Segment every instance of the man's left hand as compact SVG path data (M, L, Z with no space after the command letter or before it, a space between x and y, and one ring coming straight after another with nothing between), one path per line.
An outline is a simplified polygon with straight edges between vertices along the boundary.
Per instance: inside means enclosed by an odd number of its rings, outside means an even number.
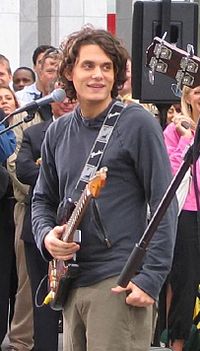
M133 283L131 282L130 281L126 288L123 288L119 286L112 288L112 292L116 294L118 294L125 291L127 292L126 303L133 306L140 307L146 307L154 304L154 299L146 293Z

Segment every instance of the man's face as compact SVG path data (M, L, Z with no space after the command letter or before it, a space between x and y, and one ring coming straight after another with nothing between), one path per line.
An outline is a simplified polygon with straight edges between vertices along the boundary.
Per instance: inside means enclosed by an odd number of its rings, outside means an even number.
M43 52L39 54L37 58L36 63L34 66L34 70L37 76L39 75L41 69L41 65L44 54L44 52Z
M26 86L30 85L34 83L33 77L30 71L25 69L18 69L13 75L13 87L14 91L18 91L23 89Z
M101 48L97 45L85 45L80 48L79 55L75 63L71 76L67 78L72 80L77 93L77 96L80 103L88 102L92 103L96 102L106 106L111 100L111 92L113 87L114 81L114 70L112 61Z
M9 84L12 79L12 75L8 73L8 69L6 61L4 64L4 62L0 62L0 86L9 86Z
M54 59L49 57L50 58L46 58L44 63L43 64L40 68L39 75L39 79L44 91L47 93L48 93L53 90L54 85L56 80L57 80L58 70L58 61Z
M62 116L67 113L73 110L77 103L76 101L72 102L71 103L67 97L61 102L55 102L51 104L52 108L52 112L55 118Z

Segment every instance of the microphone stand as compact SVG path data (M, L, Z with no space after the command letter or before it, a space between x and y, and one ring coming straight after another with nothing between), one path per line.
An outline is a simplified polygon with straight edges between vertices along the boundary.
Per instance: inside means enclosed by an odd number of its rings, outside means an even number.
M34 109L30 111L26 116L22 118L22 120L17 122L17 123L14 124L9 126L2 130L0 130L0 135L1 135L12 129L21 124L24 122L26 122L26 123L32 120L35 116L36 109Z
M185 174L189 168L191 164L195 163L199 157L200 153L200 119L199 119L195 135L194 142L189 148L187 152L184 157L184 160L178 172L177 172L161 200L159 205L140 240L135 246L132 251L119 277L117 284L120 286L125 288L136 273L141 265L141 264L146 253L147 246L148 246L159 224L171 202Z

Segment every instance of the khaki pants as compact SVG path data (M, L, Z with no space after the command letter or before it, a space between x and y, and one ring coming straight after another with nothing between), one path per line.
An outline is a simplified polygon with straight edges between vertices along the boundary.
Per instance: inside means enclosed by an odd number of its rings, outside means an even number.
M20 351L30 351L33 347L33 319L32 298L29 278L27 272L23 240L20 239L22 228L24 216L24 204L17 203L14 210L15 228L15 245L16 261L18 281L18 287L16 295L14 314L11 324L10 331L8 335L10 341L10 345Z
M111 291L111 287L116 286L117 277L113 277L88 287L83 287L71 290L65 307L63 313L64 317L63 340L64 351L142 351L149 351L152 337L153 321L153 307L141 308L129 306L125 302L125 293L118 295L114 295Z

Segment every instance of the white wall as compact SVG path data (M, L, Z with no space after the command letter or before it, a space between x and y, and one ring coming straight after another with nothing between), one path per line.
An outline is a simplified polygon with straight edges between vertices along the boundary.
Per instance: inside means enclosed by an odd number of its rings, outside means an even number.
M0 38L0 53L6 56L9 60L11 65L11 69L15 69L19 65L20 59L20 48L19 44L20 38L20 0L0 0L0 29L1 33Z
M65 0L57 0L56 2L52 0L52 13L53 15L51 19L52 27L51 25L52 31L51 30L52 39L52 43L57 46L64 38L72 32L80 29L85 23L90 23L97 27L106 28L107 20L107 0L93 1L95 0L71 0L70 4Z
M11 61L11 67L13 71L20 65L26 65L32 67L32 62L31 58L33 50L40 44L50 44L58 46L61 41L65 37L71 32L79 29L86 23L91 23L97 27L106 28L107 24L107 2L112 0L99 0L98 2L94 0L0 0L0 26L1 30L0 43L0 53L4 54Z

